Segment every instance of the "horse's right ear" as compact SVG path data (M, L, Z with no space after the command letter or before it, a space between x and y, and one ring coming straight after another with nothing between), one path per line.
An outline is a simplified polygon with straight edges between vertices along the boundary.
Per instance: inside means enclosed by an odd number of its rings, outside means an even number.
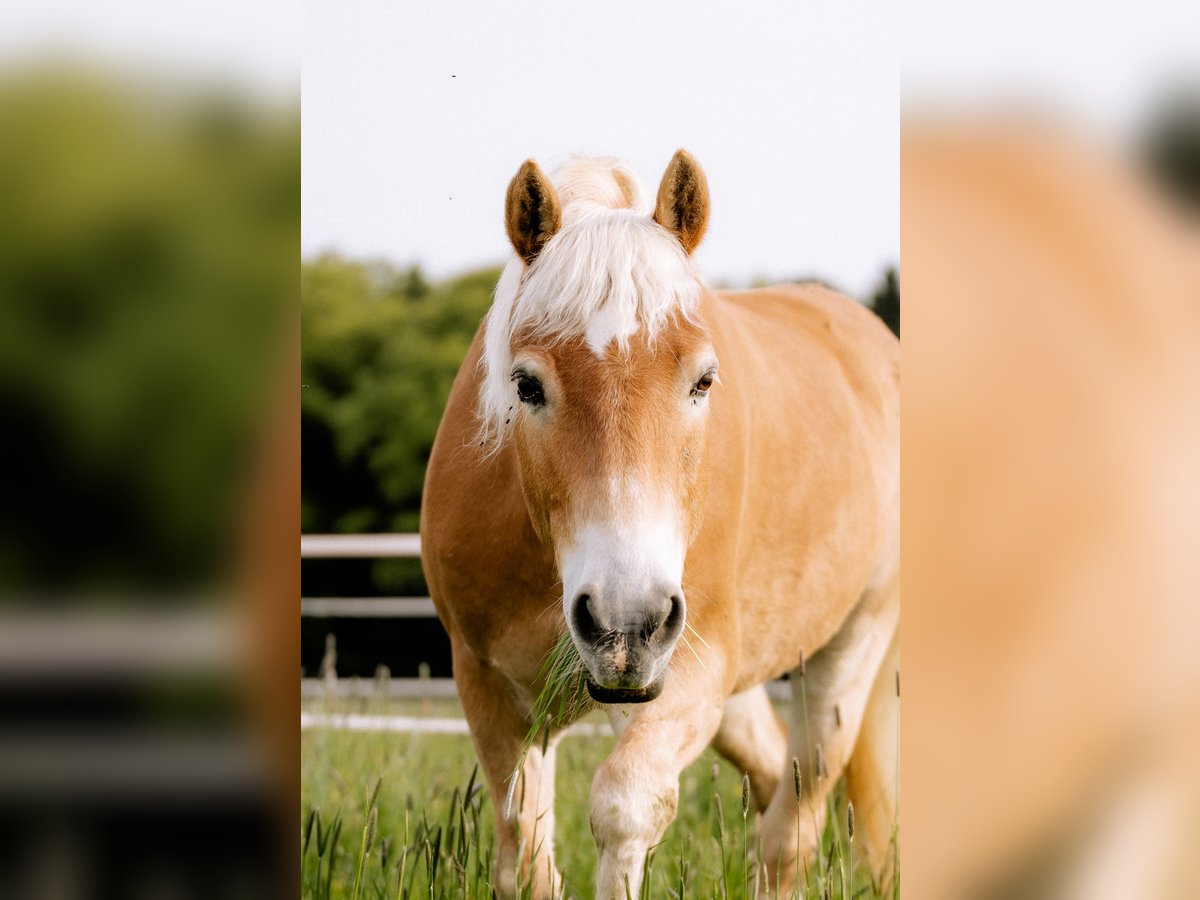
M686 253L691 254L702 239L706 230L709 211L709 189L705 174L695 159L687 151L680 149L675 153L662 179L657 196L653 220L677 237Z
M510 183L507 191L505 217L508 236L515 250L527 265L532 263L545 244L561 227L561 207L552 185L533 160L526 160Z

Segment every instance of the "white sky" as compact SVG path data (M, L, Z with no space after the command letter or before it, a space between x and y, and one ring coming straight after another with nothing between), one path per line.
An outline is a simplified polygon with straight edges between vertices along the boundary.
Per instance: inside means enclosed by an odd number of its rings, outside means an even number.
M41 0L0 4L0 58L10 65L46 52L157 74L219 76L269 96L290 98L303 56L303 253L326 249L424 264L435 276L501 260L508 254L500 218L504 187L521 161L531 156L548 163L571 150L625 156L653 191L670 154L681 145L693 151L708 171L714 206L709 234L697 257L712 280L819 276L862 298L874 288L884 266L899 261L898 117L901 82L906 110L924 104L963 113L988 102L1025 98L1108 137L1135 133L1167 85L1200 78L1200 4L1186 0L1144 0L1136 6L1031 0L982 7L953 0L744 2L653 0L590 3L466 0L302 0L300 8L286 0L112 0Z
M1137 3L1098 3L1094 0L1017 0L996 4L963 3L959 0L904 0L897 42L902 61L903 102L906 115L921 106L959 114L996 106L1033 108L1104 139L1122 144L1137 137L1152 119L1166 92L1183 84L1200 85L1200 4L1192 0L1141 0Z
M146 78L213 80L232 84L264 99L287 102L293 98L300 65L300 17L296 5L288 0L119 0L10 0L0 4L0 58L7 67L51 55L57 59L145 74Z
M709 5L684 2L403 3L396 0L304 0L302 252L307 256L325 249L421 264L436 276L507 258L502 212L506 183L528 156L548 165L570 151L614 155L630 160L652 197L667 162L677 147L689 148L708 173L712 197L711 229L696 258L710 280L820 276L858 297L870 296L886 265L899 262L898 54L893 3L852 0Z

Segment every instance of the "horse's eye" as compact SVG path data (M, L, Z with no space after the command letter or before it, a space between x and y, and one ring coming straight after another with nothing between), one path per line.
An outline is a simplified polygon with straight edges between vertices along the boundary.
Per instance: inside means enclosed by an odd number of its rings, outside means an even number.
M714 382L714 373L708 372L703 375L696 383L693 387L691 392L693 396L701 396L706 395Z
M521 402L534 406L538 406L544 403L544 394L542 386L537 379L526 374L522 373L516 376L518 397Z

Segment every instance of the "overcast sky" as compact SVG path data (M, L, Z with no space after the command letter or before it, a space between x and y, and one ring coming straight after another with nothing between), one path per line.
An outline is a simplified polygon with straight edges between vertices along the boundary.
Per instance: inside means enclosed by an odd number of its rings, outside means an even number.
M862 298L874 287L884 266L899 261L898 119L901 82L907 110L914 101L974 114L983 102L1026 98L1110 137L1136 133L1166 85L1198 81L1200 4L1171 0L1099 6L1088 0L1020 0L986 7L949 0L740 1L489 2L485 0L302 0L300 12L288 0L42 1L0 4L0 59L11 62L50 51L141 70L218 75L273 96L290 96L303 57L303 253L328 250L422 264L439 276L506 257L500 206L507 181L527 156L547 162L575 150L629 158L651 192L676 147L693 150L707 170L714 199L710 232L697 257L711 279L823 277Z
M472 4L305 0L303 81L303 250L306 256L328 249L421 264L437 276L504 259L509 252L501 218L505 186L525 158L549 164L571 152L617 155L630 161L652 195L675 148L689 148L707 171L712 194L711 228L696 258L710 280L818 276L859 297L869 296L887 265L899 262L898 53L892 2L719 3L707 11L687 2L648 2Z

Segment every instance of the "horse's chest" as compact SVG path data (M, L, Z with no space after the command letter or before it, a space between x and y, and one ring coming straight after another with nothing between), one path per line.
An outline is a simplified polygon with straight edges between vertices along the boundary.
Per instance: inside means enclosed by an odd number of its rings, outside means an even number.
M535 682L543 660L557 639L562 622L557 599L548 605L531 604L526 595L515 596L499 594L476 605L473 612L459 618L458 623L461 638L476 658L499 671L516 684L531 685Z

